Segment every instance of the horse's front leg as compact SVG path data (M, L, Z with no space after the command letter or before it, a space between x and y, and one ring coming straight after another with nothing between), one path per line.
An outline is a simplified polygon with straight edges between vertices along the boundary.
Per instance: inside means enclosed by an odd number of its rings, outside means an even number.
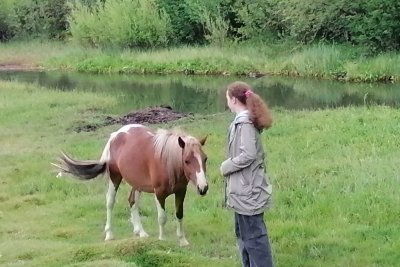
M184 189L179 191L175 193L175 206L176 210L177 226L177 238L178 236L180 246L185 246L189 245L188 241L186 240L183 228L183 205L186 193L186 188Z
M165 210L165 201L166 197L165 194L160 193L156 192L155 194L155 198L158 214L159 234L159 240L165 240L164 232L164 228L167 220L167 218Z

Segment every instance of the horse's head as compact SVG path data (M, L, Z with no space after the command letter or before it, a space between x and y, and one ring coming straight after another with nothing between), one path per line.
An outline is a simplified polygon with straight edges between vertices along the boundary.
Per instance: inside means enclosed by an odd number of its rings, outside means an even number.
M206 165L207 157L202 148L206 141L207 137L200 140L200 141L192 137L183 138L179 137L178 139L179 145L183 150L182 154L182 158L183 170L186 177L191 182L196 186L197 190L200 195L205 195L208 189L208 185L206 177Z

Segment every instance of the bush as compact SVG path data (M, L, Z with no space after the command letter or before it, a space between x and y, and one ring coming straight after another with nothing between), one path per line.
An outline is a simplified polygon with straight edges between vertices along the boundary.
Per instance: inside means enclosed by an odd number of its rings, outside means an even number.
M17 21L14 10L13 5L14 4L13 0L4 0L0 1L0 41L5 41L10 39L15 35L17 28Z
M237 20L235 19L237 31L240 37L247 39L261 39L266 36L283 37L286 35L286 26L283 19L281 10L279 7L280 0L256 0L252 1L245 1L236 3L235 8Z
M236 2L235 10L242 25L238 30L245 38L258 38L272 33L276 36L293 38L304 43L310 43L319 40L328 40L338 42L348 42L359 45L370 47L373 52L385 50L400 50L400 2L396 0L355 0L351 1L341 0L332 1L318 0L246 0Z
M67 24L66 17L69 12L66 2L68 0L45 0L41 1L35 0L24 0L20 1L14 0L8 0L8 17L6 25L8 29L12 29L11 37L15 36L20 38L35 37L40 37L54 39L61 39L66 35L68 26ZM0 25L1 23L1 13L0 11Z
M43 1L43 12L45 17L46 29L45 28L46 35L52 39L64 39L67 33L68 29L68 25L67 18L70 12L69 8L67 4L67 0L49 0L47 1Z
M107 1L103 4L99 1L91 7L85 6L82 2L78 1L72 6L72 11L69 20L72 38L80 43L103 47L111 46L149 48L153 47L166 46L169 40L168 37L171 31L169 18L165 11L159 8L154 0L116 0L114 1Z
M252 39L289 38L304 43L310 43L322 40L338 43L349 43L369 48L369 54L392 50L400 50L400 1L396 0L338 0L332 1L316 0L146 0L0 0L0 41L9 40L15 37L29 38L33 37L57 39L63 39L71 32L73 39L81 43L96 46L141 47L145 48L181 44L201 44L207 41L220 46L228 44L230 39Z
M183 43L187 44L200 43L204 43L204 31L200 15L197 11L196 6L197 5L193 5L193 1L189 0L184 1L180 0L159 0L160 7L165 10L168 15L170 19L172 35L171 42L175 44Z
M351 27L352 41L357 44L370 46L374 51L391 50L400 50L400 2L396 0L381 0L363 1L360 0L349 3L349 8L347 11L349 19L349 23Z

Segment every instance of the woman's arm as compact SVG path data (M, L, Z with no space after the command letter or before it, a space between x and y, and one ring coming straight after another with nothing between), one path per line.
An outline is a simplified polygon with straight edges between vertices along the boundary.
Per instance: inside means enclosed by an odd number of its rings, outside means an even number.
M257 155L256 138L255 129L253 125L249 123L245 123L240 125L241 126L240 133L240 154L232 158L229 158L222 163L220 168L222 176L227 176L232 173L236 172L247 167L256 160Z

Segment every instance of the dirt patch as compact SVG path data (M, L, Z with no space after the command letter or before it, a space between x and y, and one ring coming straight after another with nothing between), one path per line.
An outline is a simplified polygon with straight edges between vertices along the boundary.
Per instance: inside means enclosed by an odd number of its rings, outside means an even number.
M169 106L160 106L156 107L151 107L139 110L132 111L125 115L117 118L109 116L105 118L105 122L97 124L87 124L81 125L74 127L74 131L79 132L83 131L88 132L97 130L100 127L115 124L120 124L124 125L129 124L155 124L164 123L172 121L191 116L194 114L190 113L184 113L175 111Z
M191 115L190 113L183 113L175 111L169 106L162 106L158 107L155 107L143 109L144 110L133 111L119 118L114 118L110 117L106 117L108 124L115 124L119 123L123 125L136 123L139 124L152 124L165 123L171 121L177 120Z
M38 67L33 65L23 64L15 62L16 63L0 63L0 71L32 71L39 70L42 69Z

